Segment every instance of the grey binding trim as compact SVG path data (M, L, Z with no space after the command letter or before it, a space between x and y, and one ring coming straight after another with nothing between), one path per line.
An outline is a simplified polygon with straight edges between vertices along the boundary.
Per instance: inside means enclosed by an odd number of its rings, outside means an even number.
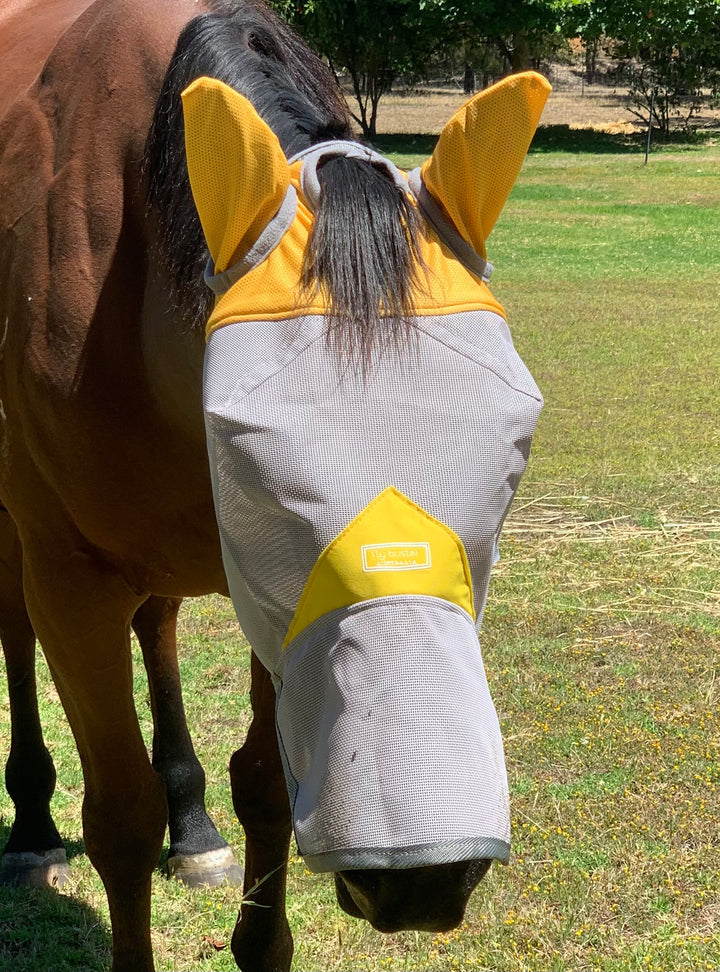
M422 213L438 234L464 266L486 283L490 281L493 270L492 264L482 258L459 233L447 215L429 191L422 180L420 168L416 168L408 174L408 187L415 197Z
M247 273L262 262L273 251L293 222L297 211L297 193L291 184L278 211L262 232L255 243L242 259L219 274L214 274L214 266L211 258L209 259L204 272L204 281L217 297L225 293L240 279Z
M435 844L424 844L402 848L364 848L333 851L317 854L303 854L304 862L312 872L318 873L343 870L388 868L399 869L421 866L443 864L469 860L492 859L508 865L510 857L510 846L504 841L495 837L471 837L454 839Z
M318 166L322 159L333 156L341 156L349 158L357 158L384 168L395 185L404 192L408 191L407 183L398 169L392 162L370 148L360 143L347 140L332 140L314 145L292 157L289 164L302 159L300 178L301 189L310 209L314 211L317 207L321 191L317 173Z

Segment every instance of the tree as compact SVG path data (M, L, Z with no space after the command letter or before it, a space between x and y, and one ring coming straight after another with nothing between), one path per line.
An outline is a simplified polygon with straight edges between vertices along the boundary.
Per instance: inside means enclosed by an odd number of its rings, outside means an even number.
M563 12L574 0L435 0L435 17L441 26L441 34L447 42L457 43L459 35L466 42L478 44L491 40L512 71L524 70L538 63L541 58L563 40Z
M614 54L627 61L626 70L632 104L631 110L648 125L655 125L667 136L674 122L685 126L702 103L706 93L716 96L720 93L720 0L699 0L689 3L684 0L579 0L568 13L568 23L586 43L600 37L614 38Z
M326 56L334 72L346 71L351 79L359 113L353 115L361 126L365 137L375 137L378 104L383 94L389 91L395 78L405 72L421 73L429 54L437 45L437 22L433 3L425 0L352 0L276 0L275 6L306 38L317 51Z
M529 67L550 37L561 38L562 9L574 0L380 0L274 0L275 8L300 31L317 51L326 56L335 72L348 71L359 111L355 116L367 138L375 136L378 103L398 75L407 73L422 75L431 58L441 50L465 45L467 50L486 51L488 39L498 48L511 71Z

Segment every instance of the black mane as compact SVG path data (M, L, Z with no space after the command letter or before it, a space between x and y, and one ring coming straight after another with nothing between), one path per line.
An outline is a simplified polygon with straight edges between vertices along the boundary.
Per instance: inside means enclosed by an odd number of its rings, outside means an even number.
M180 311L195 324L204 324L213 302L201 279L209 255L192 197L186 163L181 92L200 75L217 78L246 96L276 135L288 157L316 143L333 139L353 139L347 107L331 72L305 44L262 0L215 0L215 12L200 15L188 23L180 35L159 96L146 145L144 165L149 180L148 203L159 214L163 255ZM309 290L320 289L328 298L332 330L339 344L366 353L382 313L396 321L406 321L411 311L410 285L413 262L414 210L380 170L364 162L340 158L327 162L319 172L323 191L307 254L303 285Z

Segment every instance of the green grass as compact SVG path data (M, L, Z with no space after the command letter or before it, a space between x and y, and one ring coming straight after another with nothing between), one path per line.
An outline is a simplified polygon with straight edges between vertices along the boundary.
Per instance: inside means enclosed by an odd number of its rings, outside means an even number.
M448 935L403 934L384 937L339 913L328 878L309 874L297 856L291 861L289 912L297 943L295 970L580 970L693 972L720 968L720 749L718 655L720 632L720 390L719 381L720 145L658 147L645 167L640 143L561 131L541 133L487 248L496 270L492 288L507 309L515 342L547 398L528 469L504 534L501 559L492 582L483 637L485 663L504 732L512 799L513 857L509 868L495 867L473 895L464 926ZM44 720L60 777L53 809L71 848L74 876L67 894L0 891L0 970L100 969L108 962L107 909L101 887L82 850L79 816L81 784L77 760L56 695L45 674L41 691ZM209 805L224 834L241 852L242 834L232 811L225 767L248 722L248 654L225 601L212 597L185 605L181 633L181 657L190 725L209 778ZM233 970L228 944L239 896L229 889L195 893L169 883L158 873L154 880L153 936L159 970ZM396 139L387 146L401 165L418 164L429 144ZM145 731L149 735L147 695L138 660L137 700ZM0 794L0 832L9 827L12 807ZM7 703L0 701L0 739L8 739Z

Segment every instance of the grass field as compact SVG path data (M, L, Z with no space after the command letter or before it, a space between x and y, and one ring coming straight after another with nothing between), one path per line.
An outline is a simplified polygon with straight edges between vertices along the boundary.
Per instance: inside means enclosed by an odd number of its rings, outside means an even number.
M513 857L509 868L495 867L473 896L463 928L446 935L404 934L383 937L338 911L328 878L310 875L299 858L291 860L289 914L296 938L295 970L634 970L720 970L720 749L718 651L720 640L720 383L717 379L720 338L720 143L659 148L645 167L640 142L555 128L541 133L487 249L496 267L493 290L506 307L517 346L547 398L528 471L507 524L489 599L483 639L486 668L503 727L512 797ZM54 813L72 854L74 877L65 892L0 891L0 970L101 970L108 962L107 908L101 886L83 853L80 825L81 782L78 762L54 689L43 676L42 710L59 777ZM225 600L209 598L185 604L180 636L189 720L209 778L209 804L226 837L240 850L243 836L231 810L226 765L247 724L248 653ZM191 892L169 883L158 872L154 880L154 943L159 970L233 970L228 944L239 898L235 891ZM404 166L421 161L432 140L399 135L383 143ZM137 655L137 705L149 738L147 691ZM12 808L4 793L0 795L0 841L9 828ZM9 738L7 700L0 696L0 740Z

